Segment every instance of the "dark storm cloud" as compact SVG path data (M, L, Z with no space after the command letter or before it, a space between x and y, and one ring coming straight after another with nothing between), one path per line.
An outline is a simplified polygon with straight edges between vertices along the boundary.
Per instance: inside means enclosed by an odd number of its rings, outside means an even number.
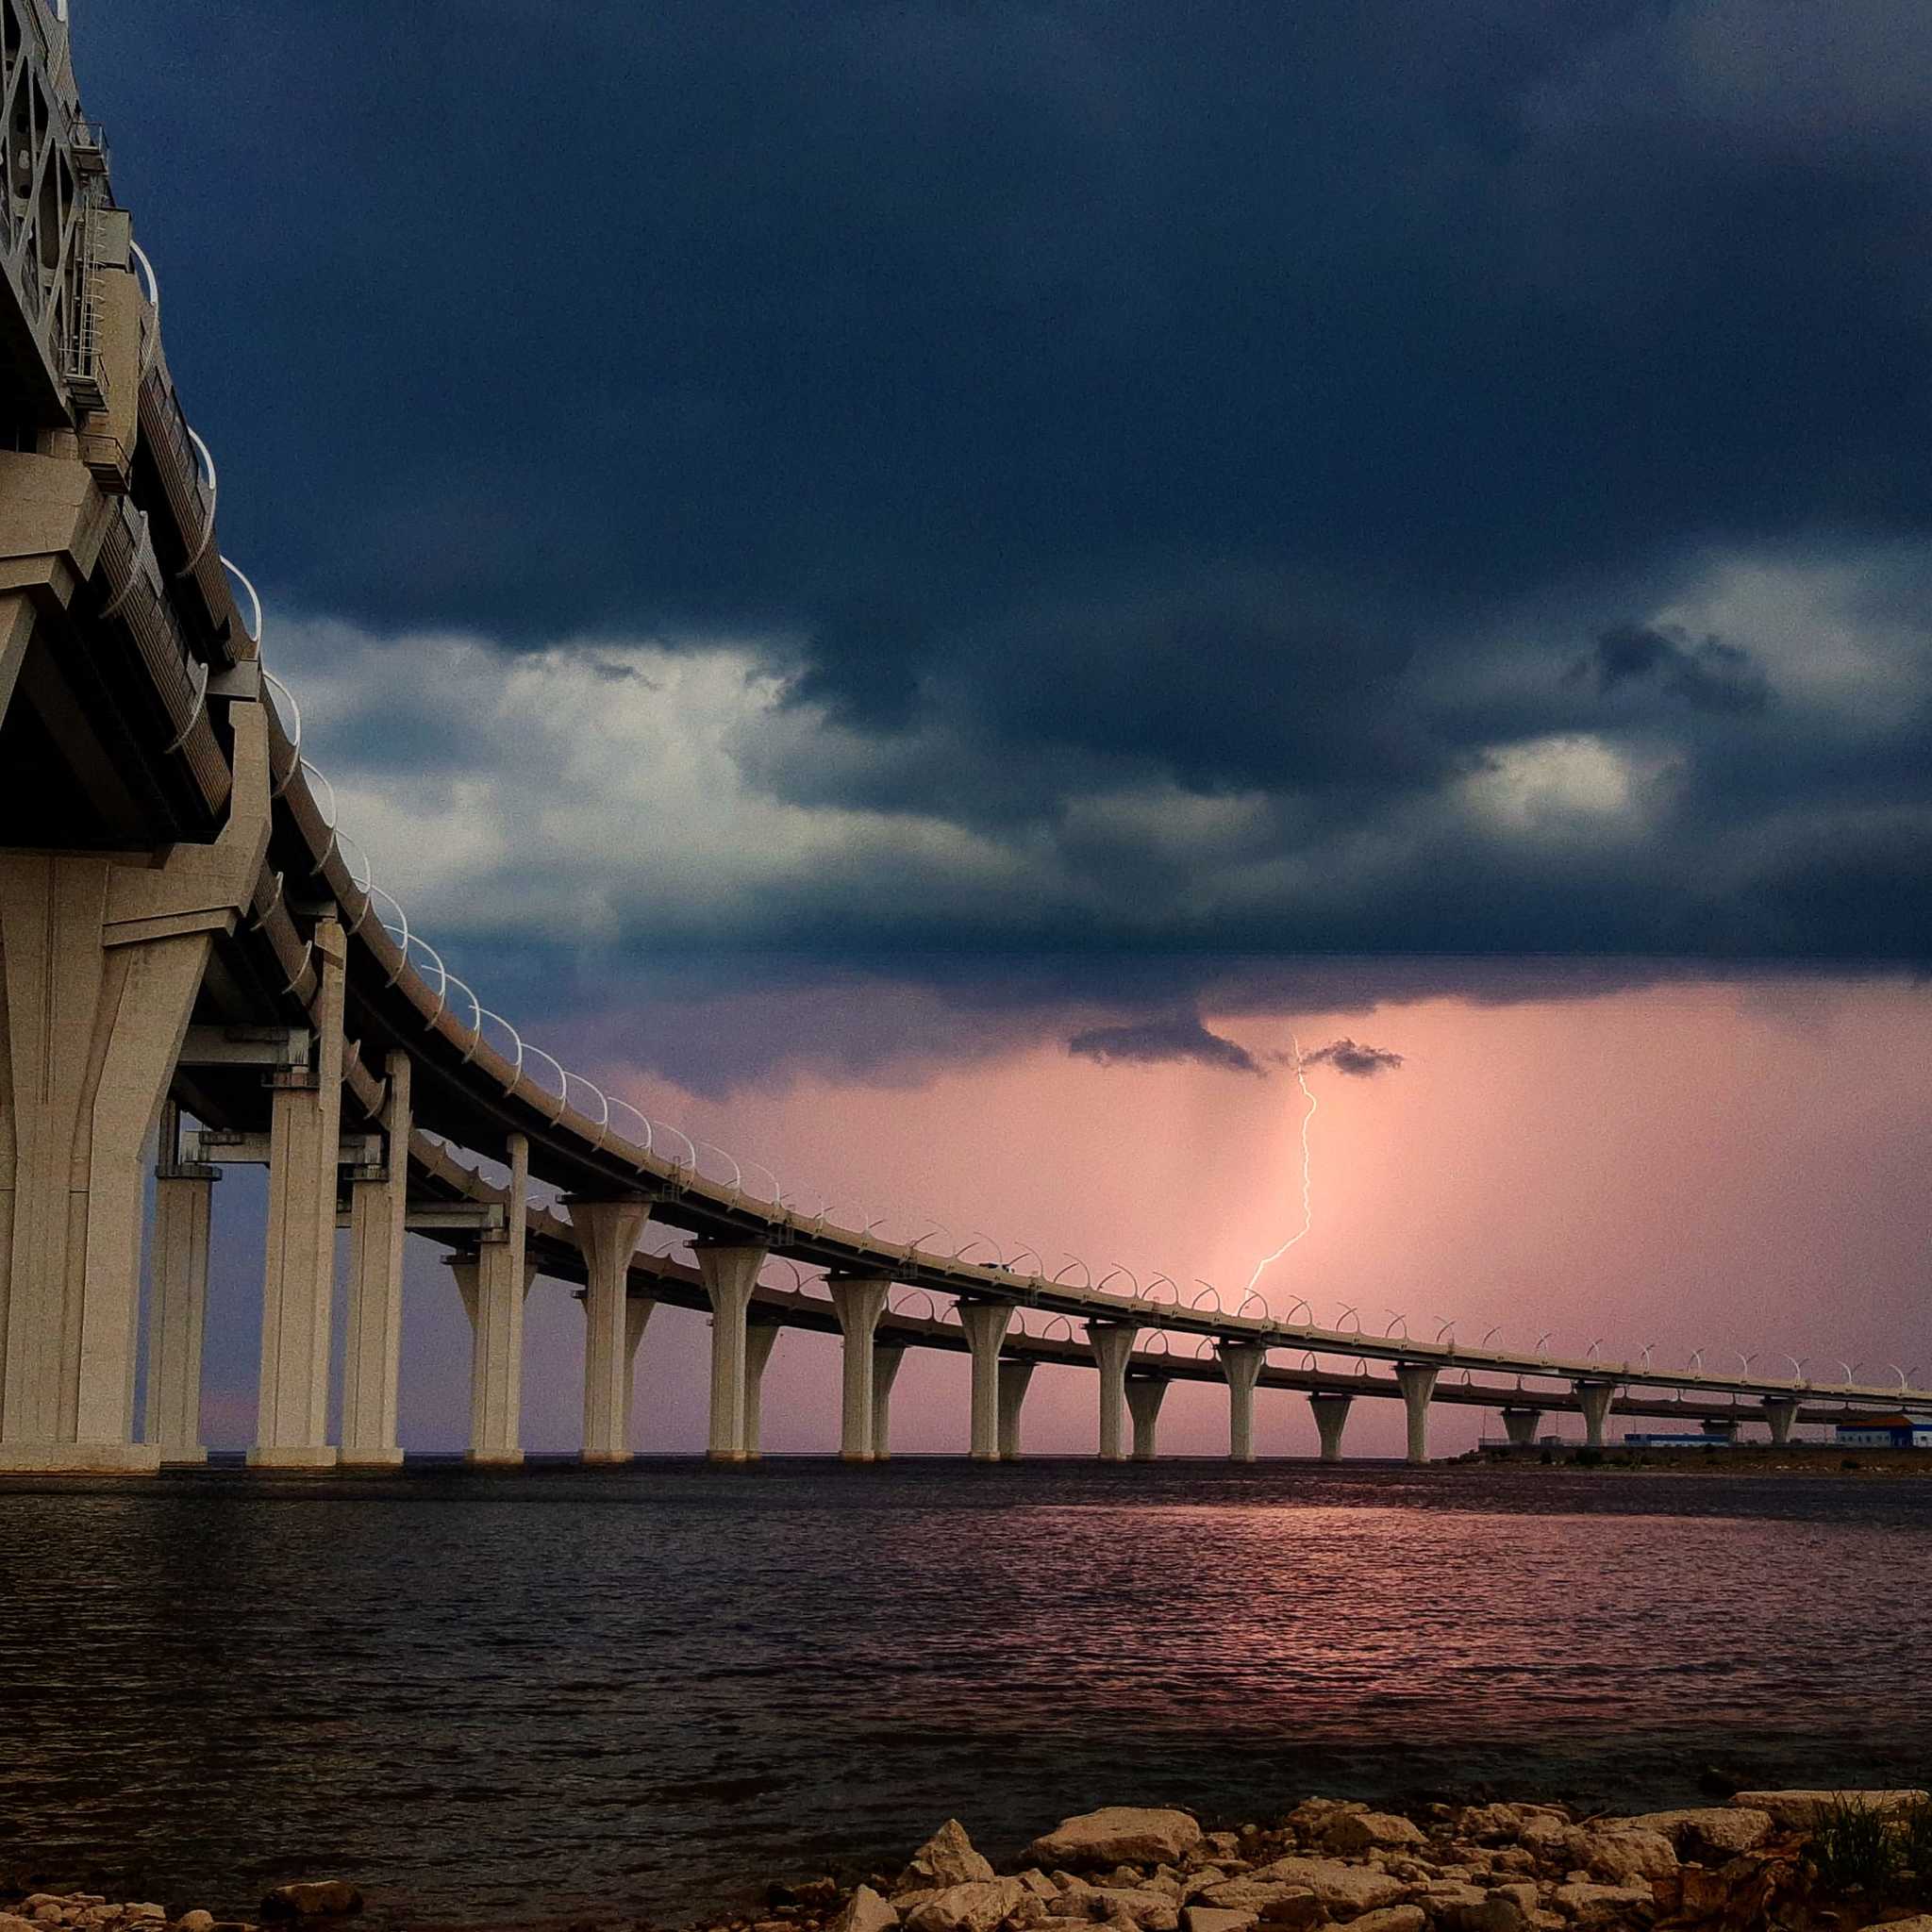
M224 545L285 601L385 632L470 626L518 648L570 636L747 639L788 685L790 705L733 740L744 785L797 808L935 826L916 857L868 831L758 895L627 893L620 867L603 897L634 950L733 943L920 978L937 953L995 960L1072 946L1095 977L1153 953L1173 983L1122 996L1124 1027L1196 1004L1216 954L1438 955L1437 985L1471 983L1449 957L1603 953L1676 960L1932 958L1932 658L1923 623L1932 461L1915 385L1932 346L1932 13L1913 0L1372 0L1345 8L1092 0L1028 5L578 0L543 17L503 0L391 8L247 8L233 0L129 0L81 10L75 50L86 99L115 134L115 184L161 275L170 360L221 462ZM1767 594L1733 622L1674 616L1734 567L1828 578L1800 636Z
M1182 1014L1128 1024L1089 1028L1067 1041L1068 1052L1102 1064L1187 1061L1258 1076L1265 1071L1249 1051L1233 1041L1211 1031L1194 1014Z
M1321 1048L1302 1054L1299 1064L1304 1068L1324 1064L1350 1077L1366 1078L1398 1069L1405 1063L1405 1057L1399 1053L1358 1043L1345 1036Z
M1623 624L1599 635L1591 657L1578 660L1571 674L1574 678L1593 674L1598 693L1607 694L1628 683L1652 685L1697 708L1710 712L1752 713L1763 710L1772 696L1767 677L1745 648L1710 636L1692 642L1678 630Z

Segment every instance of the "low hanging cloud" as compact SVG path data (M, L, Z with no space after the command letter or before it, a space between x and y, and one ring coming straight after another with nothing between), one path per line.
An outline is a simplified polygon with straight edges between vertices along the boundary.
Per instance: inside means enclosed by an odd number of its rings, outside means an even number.
M1298 1064L1303 1071L1317 1065L1325 1065L1349 1077L1367 1078L1398 1069L1405 1064L1405 1057L1399 1053L1357 1042L1344 1036L1324 1046L1302 1055Z
M1258 1075L1265 1071L1257 1059L1238 1042L1210 1031L1194 1014L1181 1014L1126 1024L1091 1028L1074 1036L1067 1042L1068 1052L1104 1065L1187 1062Z
M1710 635L1693 643L1678 627L1625 624L1602 632L1591 653L1573 665L1568 676L1574 683L1593 674L1599 695L1607 695L1625 684L1651 684L1699 711L1736 715L1757 715L1766 709L1773 692L1764 673L1746 649Z

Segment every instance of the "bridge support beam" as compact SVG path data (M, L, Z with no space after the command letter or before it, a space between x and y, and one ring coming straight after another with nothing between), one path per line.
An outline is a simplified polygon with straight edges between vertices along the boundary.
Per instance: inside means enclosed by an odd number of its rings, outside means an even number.
M325 917L315 924L312 957L320 978L311 1011L316 1064L271 1074L270 1169L257 1436L247 1462L265 1469L318 1469L335 1466L338 1452L327 1441L331 1321L336 1237L343 1038L345 938L339 921Z
M408 1146L411 1129L411 1061L399 1048L387 1054L381 1123L386 1138L381 1164L351 1170L349 1257L340 1464L352 1467L394 1467L404 1460L397 1431L404 1255L408 1208Z
M1012 1315L1011 1305L1002 1302L960 1302L958 1311L972 1352L970 1455L974 1461L993 1462L999 1460L999 1353Z
M1229 1387L1229 1459L1245 1463L1255 1460L1254 1420L1255 1390L1266 1359L1266 1349L1258 1344L1224 1341L1217 1346L1217 1356Z
M508 1136L510 1178L506 1204L507 1227L480 1241L473 1253L451 1260L473 1331L471 1436L467 1460L475 1465L513 1466L522 1463L521 1407L525 1301L538 1271L525 1258L528 1147L524 1135Z
M1428 1410L1439 1372L1434 1364L1402 1363L1396 1367L1396 1378L1401 1388L1407 1413L1407 1459L1409 1464L1419 1466L1428 1463L1427 1428Z
M1133 1377L1125 1382L1125 1401L1131 1416L1133 1435L1132 1460L1150 1462L1157 1459L1158 1414L1171 1380L1163 1375Z
M1341 1461L1342 1438L1353 1397L1345 1392L1312 1391L1308 1398L1320 1441L1320 1459L1327 1464Z
M710 1363L710 1410L708 1456L714 1462L736 1463L746 1459L745 1421L747 1310L768 1251L761 1246L698 1242L693 1249L712 1311Z
M200 1436L203 1344L213 1190L219 1168L179 1161L179 1109L170 1101L163 1109L151 1248L146 1389L142 1441L157 1448L162 1465L205 1464L208 1453Z
M266 838L266 779L259 811L238 802L229 828L212 847L179 847L159 866L126 858L0 854L0 1469L149 1471L158 1466L158 1445L132 1441L145 1158L215 932L230 930L253 889ZM238 791L252 753L264 757L258 721L237 727Z
M879 1463L890 1459L891 1391L906 1351L903 1342L875 1343L873 1357L872 1441L873 1460Z
M841 1457L847 1462L869 1462L874 1459L874 1335L891 1286L889 1278L835 1275L827 1284L842 1335Z
M1030 1360L1004 1359L998 1365L998 1455L1002 1461L1018 1461L1022 1456L1022 1424L1024 1405L1036 1364Z
M754 1461L761 1458L762 1384L764 1374L776 1341L783 1331L779 1323L751 1323L746 1330L743 1410L744 1422L744 1459Z
M652 1209L644 1199L604 1201L572 1199L568 1204L573 1233L584 1259L587 1284L583 1304L586 1318L582 1459L587 1464L620 1464L631 1458L628 1432L636 1351L655 1303L629 1295L629 1268Z
M1088 1322L1088 1339L1098 1367L1099 1399L1099 1458L1108 1461L1125 1460L1124 1420L1126 1370L1138 1331L1132 1324Z
M1774 1446L1784 1446L1790 1442L1792 1427L1799 1409L1798 1398L1792 1397L1765 1397L1762 1403L1764 1418L1769 1429L1772 1442Z
M1543 1411L1539 1408L1528 1407L1507 1407L1500 1412L1508 1442L1514 1446L1533 1446L1542 1421Z
M1598 1450L1605 1445L1606 1424L1614 1392L1613 1384L1580 1380L1573 1383L1573 1391L1578 1400L1585 1424L1586 1446Z

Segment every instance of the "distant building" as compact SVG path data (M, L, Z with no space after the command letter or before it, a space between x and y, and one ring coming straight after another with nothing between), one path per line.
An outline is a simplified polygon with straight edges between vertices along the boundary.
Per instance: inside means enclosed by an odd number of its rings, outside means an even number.
M1622 1441L1627 1448L1711 1448L1731 1446L1732 1439L1728 1433L1700 1431L1694 1432L1626 1432Z
M1932 1449L1932 1416L1899 1414L1860 1417L1857 1422L1840 1423L1836 1426L1835 1441L1840 1446L1910 1449Z

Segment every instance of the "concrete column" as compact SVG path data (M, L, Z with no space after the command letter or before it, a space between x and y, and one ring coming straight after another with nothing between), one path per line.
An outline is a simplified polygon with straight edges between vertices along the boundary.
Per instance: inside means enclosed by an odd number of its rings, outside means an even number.
M1783 1446L1789 1443L1800 1405L1795 1397L1768 1397L1763 1399L1764 1419L1769 1428L1772 1442L1775 1446Z
M1138 1330L1132 1324L1089 1321L1086 1334L1098 1366L1099 1400L1099 1457L1103 1461L1125 1460L1123 1421L1126 1369Z
M1539 1408L1524 1407L1507 1407L1500 1412L1509 1443L1516 1446L1529 1446L1534 1444L1541 1424L1543 1412Z
M178 1110L172 1102L164 1108L150 1263L151 1291L148 1327L146 1398L142 1441L158 1448L162 1464L201 1464L208 1458L200 1435L203 1341L213 1187L220 1171L212 1165L182 1163L178 1158Z
M768 1251L764 1247L698 1242L694 1250L711 1308L710 1417L708 1455L712 1461L733 1463L746 1458L746 1341L747 1310Z
M350 1180L350 1236L340 1463L348 1467L393 1467L404 1460L397 1438L403 1276L408 1204L408 1147L412 1124L410 1058L399 1048L387 1054L381 1122L386 1140L382 1163L352 1171Z
M843 1339L842 1357L841 1455L844 1461L866 1463L874 1459L874 1334L891 1285L889 1278L836 1276L827 1281Z
M1611 1384L1577 1380L1573 1385L1573 1390L1579 1402L1585 1424L1587 1447L1603 1448L1606 1438L1606 1424L1614 1391Z
M510 1176L506 1202L507 1225L501 1236L480 1241L472 1255L451 1260L473 1330L471 1439L466 1459L480 1466L521 1464L521 1405L525 1301L537 1271L525 1258L528 1149L524 1135L508 1136Z
M782 1328L777 1323L758 1323L747 1325L745 1347L745 1374L743 1403L743 1441L745 1460L757 1460L761 1458L761 1396L763 1374Z
M210 899L230 889L211 876L216 848L179 848L205 861L200 872L171 860L157 869L97 858L0 854L0 1470L150 1471L158 1466L158 1445L132 1441L146 1150L170 1083L214 930L231 928L245 893L209 910Z
M999 1460L999 1404L998 1373L999 1352L1012 1315L1011 1305L1001 1302L962 1302L958 1310L972 1351L971 1456L975 1462Z
M1159 1409L1169 1386L1170 1377L1158 1375L1134 1377L1125 1383L1125 1399L1132 1419L1133 1432L1132 1460L1154 1461L1158 1454L1158 1422Z
M634 1305L629 1294L629 1268L651 1211L651 1203L641 1199L597 1201L573 1199L568 1203L573 1233L585 1261L587 1286L583 1305L586 1318L582 1461L597 1465L627 1462L631 1454L627 1432L636 1349L654 1303L641 1297Z
M338 1204L345 941L341 923L329 917L316 922L312 957L320 980L311 1008L316 1064L272 1074L269 1191L257 1438L247 1460L256 1467L317 1469L334 1466L338 1453L327 1441L331 1319Z
M1004 1359L998 1363L998 1418L997 1445L1000 1460L1016 1462L1022 1456L1022 1420L1024 1400L1036 1365L1032 1360Z
M1428 1462L1427 1433L1428 1407L1440 1371L1435 1365L1416 1363L1398 1364L1395 1372L1407 1410L1407 1458L1411 1465L1423 1465Z
M1341 1460L1342 1435L1353 1397L1345 1393L1326 1391L1311 1392L1308 1398L1320 1439L1320 1459L1329 1464Z
M890 1458L890 1418L891 1391L906 1351L903 1342L875 1343L873 1357L872 1436L873 1460L880 1463Z
M1256 1386L1266 1360L1266 1348L1256 1343L1224 1342L1217 1345L1217 1355L1229 1387L1229 1408L1230 1459L1241 1462L1254 1461L1256 1454L1254 1442L1254 1401Z

